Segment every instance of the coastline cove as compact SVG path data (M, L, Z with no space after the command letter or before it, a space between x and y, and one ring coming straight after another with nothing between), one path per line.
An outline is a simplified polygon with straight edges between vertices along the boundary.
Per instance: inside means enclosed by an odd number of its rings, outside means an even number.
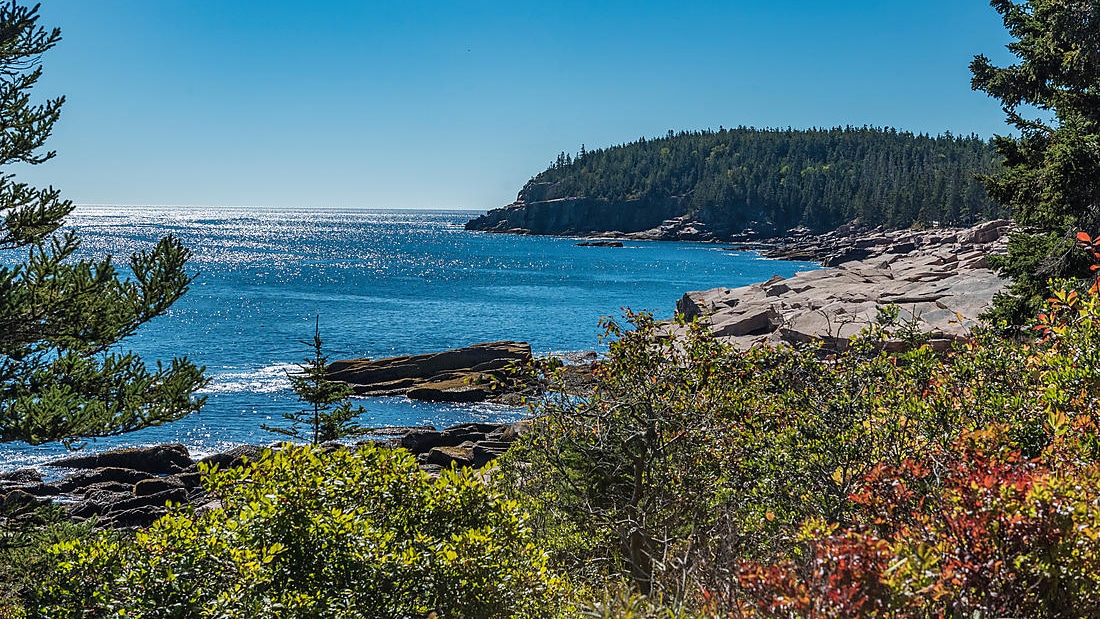
M309 353L302 341L310 338L316 317L330 360L422 354L498 340L528 341L537 356L604 349L598 324L601 316L620 317L624 308L649 311L659 318L669 318L686 291L741 286L820 267L817 263L766 259L755 252L698 242L625 240L622 247L577 246L577 238L489 234L464 230L464 223L481 212L390 210L79 206L67 222L82 235L81 256L115 255L117 261L171 233L194 252L189 268L196 277L187 295L123 344L151 364L184 355L207 368L206 407L181 421L120 436L87 441L81 452L90 454L125 447L181 442L196 458L244 444L268 444L279 438L259 427L301 407L285 375ZM357 398L367 411L358 421L365 426L432 426L443 428L466 422L511 422L525 415L526 408L493 404L454 404L415 402L402 397ZM0 472L39 464L67 455L63 445L0 444Z

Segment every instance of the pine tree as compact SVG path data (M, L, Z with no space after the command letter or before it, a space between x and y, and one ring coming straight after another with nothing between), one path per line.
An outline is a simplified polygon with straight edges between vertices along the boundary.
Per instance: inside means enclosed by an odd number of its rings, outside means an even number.
M1077 231L1100 232L1100 0L992 0L991 5L999 12L1014 41L1008 46L1020 63L998 68L985 56L977 56L971 64L972 86L1001 101L1009 123L1019 131L1019 137L998 136L994 144L1005 159L1002 173L982 179L992 199L1011 209L1022 230L1011 237L1008 256L992 260L995 267L1015 280L1008 293L997 297L994 315L1017 324L1032 318L1048 291L1048 279L1088 276L1088 263L1073 247ZM1049 119L1024 117L1028 107L1042 111Z
M362 406L352 408L347 400L354 392L346 383L327 380L328 361L322 350L323 342L319 335L319 316L315 324L315 332L312 342L302 340L302 344L312 348L313 355L297 366L298 372L288 372L287 376L300 401L309 404L307 408L283 415L291 424L291 428L283 428L262 424L262 429L316 444L362 434L362 428L352 420L366 411ZM307 427L308 431L303 431L303 426Z
M74 231L59 231L74 205L53 188L37 189L16 181L7 168L14 163L42 164L56 153L41 150L60 114L63 96L35 106L30 93L43 72L39 57L60 42L60 30L38 26L38 7L26 8L13 1L0 5L0 178L0 441L44 442L58 440L70 445L80 438L113 435L174 420L199 409L204 400L191 394L205 383L201 369L182 357L150 370L138 356L118 349L119 342L165 311L185 293L192 278L184 269L190 253L174 237L163 238L153 249L130 256L130 276L124 278L110 256L97 260L76 259L79 241Z

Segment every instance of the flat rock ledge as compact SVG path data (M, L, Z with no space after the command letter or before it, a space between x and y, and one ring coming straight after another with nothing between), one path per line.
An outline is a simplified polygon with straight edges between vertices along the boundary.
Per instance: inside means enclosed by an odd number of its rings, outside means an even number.
M436 402L457 402L464 403L490 401L513 404L521 403L522 397L535 393L537 388L520 369L533 363L530 345L524 342L496 341L437 353L376 359L355 359L334 361L328 366L327 375L330 380L347 383L359 396L406 396L411 399Z
M122 529L146 527L168 512L167 503L193 506L197 511L218 508L217 502L203 490L198 463L216 464L222 468L237 466L259 457L264 449L279 449L282 443L267 446L241 445L227 452L193 460L185 446L174 444L111 451L96 455L65 458L48 463L47 467L66 471L61 480L47 481L39 469L28 468L0 474L0 518L16 521L35 521L35 507L50 502L63 506L74 522L95 518L96 527ZM516 439L528 430L531 421L524 420L512 424L466 423L439 430L432 427L382 428L371 433L376 439L355 443L352 447L369 442L384 448L404 448L415 455L422 469L433 475L450 466L481 468L503 454ZM350 446L333 442L324 446L328 450L344 449Z
M801 248L795 241L770 256L822 261L825 269L797 273L790 278L774 277L766 282L734 289L722 288L686 293L677 304L677 311L687 317L703 319L718 338L743 348L761 344L780 346L820 340L830 347L843 347L850 337L874 323L880 307L897 305L900 320L931 336L932 347L945 351L953 342L966 338L1007 281L990 270L986 256L1005 252L1010 221L996 220L965 229L909 230L858 234L832 233L815 237Z

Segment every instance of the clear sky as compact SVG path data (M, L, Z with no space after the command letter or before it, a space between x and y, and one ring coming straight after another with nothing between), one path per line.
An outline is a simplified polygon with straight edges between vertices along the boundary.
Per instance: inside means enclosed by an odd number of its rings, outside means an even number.
M888 126L920 132L992 135L1007 132L998 103L969 88L968 62L980 52L1003 64L1012 59L1003 48L1009 40L998 15L983 0L863 1L544 1L130 0L43 0L41 24L61 27L64 41L44 57L45 72L36 97L66 95L67 102L50 144L58 158L42 166L13 168L20 180L57 187L79 204L93 204L486 209L510 203L524 182L547 166L559 152L602 147L676 131L736 126L775 127Z

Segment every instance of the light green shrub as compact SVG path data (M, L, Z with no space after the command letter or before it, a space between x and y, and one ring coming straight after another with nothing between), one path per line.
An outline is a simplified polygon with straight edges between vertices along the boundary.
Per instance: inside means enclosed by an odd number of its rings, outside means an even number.
M54 550L60 561L59 583L39 590L40 617L411 617L424 616L476 618L535 617L547 615L558 583L546 568L546 555L532 544L525 518L515 503L499 496L470 471L446 471L435 480L420 470L409 453L369 447L327 453L312 447L288 446L240 468L208 472L204 484L222 507L195 513L184 508L124 541L103 537L90 544L59 544Z

